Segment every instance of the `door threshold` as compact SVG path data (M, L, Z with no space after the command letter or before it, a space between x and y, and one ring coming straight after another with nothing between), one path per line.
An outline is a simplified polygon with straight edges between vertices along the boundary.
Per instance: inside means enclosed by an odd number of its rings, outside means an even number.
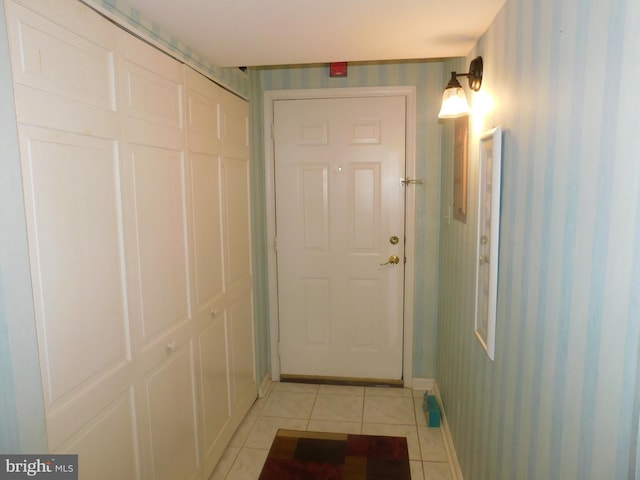
M280 381L284 383L301 383L314 384L331 385L376 387L397 388L403 388L404 384L403 380L385 379L376 379L362 378L304 375L280 374Z

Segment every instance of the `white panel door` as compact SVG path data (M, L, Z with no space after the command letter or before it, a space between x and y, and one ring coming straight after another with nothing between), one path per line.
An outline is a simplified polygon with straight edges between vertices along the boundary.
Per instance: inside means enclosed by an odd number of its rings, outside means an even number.
M181 64L123 31L118 31L118 43L123 56L119 72L120 102L125 128L125 218L128 269L132 310L135 316L134 343L136 351L136 368L143 462L143 477L150 479L193 479L201 477L198 425L195 346L188 247L187 192L188 167L184 123L184 72Z
M88 9L78 2L22 2L24 6L7 0L6 7L15 88L36 317L49 447L52 452L80 453L79 468L87 478L140 478L140 460L138 456L138 432L133 390L134 364L132 357L129 304L126 292L126 272L122 222L121 174L123 163L118 141L120 130L116 108L116 84L115 39L113 25L98 15L86 15Z
M256 397L256 389L253 329L253 308L249 192L248 103L215 85L194 71L186 69L186 103L190 180L190 224L193 271L193 290L197 345L198 384L200 403L203 475L207 476L212 471L236 429Z
M194 378L191 372L193 368L193 349L190 343L170 353L167 359L145 375L144 381L145 417L148 423L145 430L148 442L145 446L145 454L150 454L150 470L145 477L156 480L197 479L201 478L197 451L198 445L195 431Z
M78 453L82 479L207 479L256 397L249 186L248 104L156 49L124 32L77 0L5 0L21 153L30 255L49 448L52 452Z
M405 97L374 97L368 98L290 100L274 102L276 219L281 374L397 380L402 379L404 254L404 188L400 183L405 167ZM388 262L395 255L399 263Z
M205 476L212 470L226 447L225 432L236 428L230 426L231 410L229 380L229 363L227 341L228 330L227 309L225 297L221 204L221 145L218 126L220 89L209 80L190 69L186 69L186 91L187 127L190 173L190 223L194 286L194 312L196 324L197 352L197 380L200 398L200 407L203 471Z
M248 122L248 107L246 102L228 93L222 102L220 112L220 133L222 145L222 159L221 180L223 235L225 266L224 273L229 325L228 334L228 343L230 351L231 376L231 402L236 410L236 416L240 411L240 405L246 405L247 401L256 395L255 359L254 354L253 291L251 247L249 153Z

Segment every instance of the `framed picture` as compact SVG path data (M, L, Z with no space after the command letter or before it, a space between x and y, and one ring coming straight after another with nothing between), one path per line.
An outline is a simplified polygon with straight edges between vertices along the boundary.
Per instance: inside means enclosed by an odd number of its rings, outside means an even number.
M466 223L467 213L467 199L468 157L468 116L456 118L454 130L455 132L454 155L453 196L453 216L455 220Z
M477 252L476 294L475 317L475 333L490 359L494 361L495 353L495 334L497 307L498 264L500 213L501 159L502 133L501 127L497 127L481 135L479 153L479 180Z

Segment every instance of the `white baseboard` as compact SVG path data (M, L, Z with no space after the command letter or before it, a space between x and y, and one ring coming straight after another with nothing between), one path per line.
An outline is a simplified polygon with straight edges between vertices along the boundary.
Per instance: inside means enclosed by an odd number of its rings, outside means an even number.
M435 384L435 379L429 378L413 378L410 386L413 390L426 391L432 392L434 388Z
M440 393L436 382L434 380L433 385L433 393L436 397L441 411L441 425L447 453L449 459L449 463L454 480L464 480L462 474L453 442L447 419L445 410L444 410Z

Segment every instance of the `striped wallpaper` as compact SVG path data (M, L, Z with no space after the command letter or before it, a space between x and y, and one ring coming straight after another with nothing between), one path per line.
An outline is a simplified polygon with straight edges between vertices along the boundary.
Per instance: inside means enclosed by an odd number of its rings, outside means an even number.
M129 5L126 0L79 0L113 18L116 22L137 33L147 40L155 43L176 58L211 78L221 85L247 99L248 78L246 73L237 68L223 68L213 65L205 58L177 38L149 19L141 15L139 11Z
M437 118L438 101L442 92L442 62L415 61L403 62L349 63L347 78L329 78L328 65L283 66L250 69L250 91L253 185L255 221L254 232L257 259L255 275L256 281L258 324L258 378L270 371L269 328L266 265L265 184L263 134L263 91L268 90L392 86L416 86L417 120L416 173L418 178L423 178L425 183L416 189L416 262L414 284L415 294L414 319L406 319L414 322L413 377L430 378L435 377L435 327L437 315L438 219L440 191L440 142L441 128Z
M473 98L474 107L489 98L492 109L473 115L471 125L469 212L468 224L441 225L440 280L436 376L465 480L484 479L638 479L634 464L637 456L639 395L640 275L640 135L637 120L640 103L640 34L640 4L635 0L509 0L466 60L445 62L445 71L464 69L476 54L485 57L485 75L482 90ZM473 333L476 255L478 134L498 124L504 127L497 328L495 362L489 360ZM452 133L450 125L443 133L442 204L452 203Z

